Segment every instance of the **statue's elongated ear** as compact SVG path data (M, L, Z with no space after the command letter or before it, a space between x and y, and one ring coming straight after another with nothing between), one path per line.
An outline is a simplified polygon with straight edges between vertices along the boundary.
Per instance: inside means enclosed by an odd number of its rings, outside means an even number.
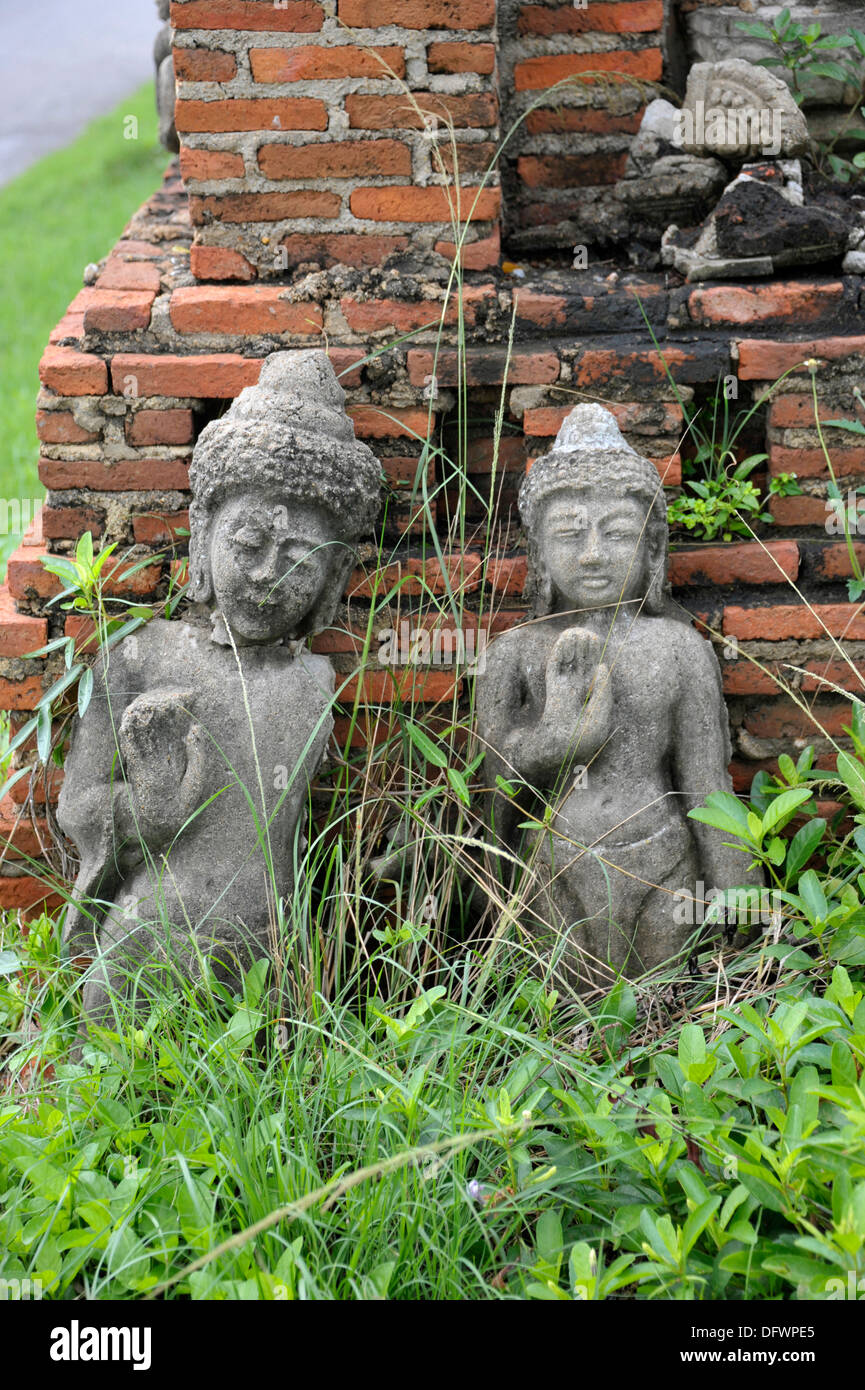
M532 613L538 617L545 616L553 612L553 590L552 579L542 558L539 545L531 534L528 540L528 580L526 586L526 597L530 600Z
M210 525L205 525L196 531L192 529L189 546L189 598L196 602L209 603L213 597L213 589L209 558L210 538Z
M668 534L666 524L653 525L650 517L648 532L648 568L649 580L645 608L648 613L658 615L664 613L670 593L667 577Z

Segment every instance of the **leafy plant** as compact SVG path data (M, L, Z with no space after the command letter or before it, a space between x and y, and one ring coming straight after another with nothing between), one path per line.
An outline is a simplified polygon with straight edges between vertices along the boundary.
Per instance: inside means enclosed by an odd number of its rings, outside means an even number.
M740 461L738 442L764 397L746 409L731 411L729 397L720 382L708 406L698 407L680 399L688 434L694 445L694 456L683 465L683 492L669 504L668 513L671 523L681 525L695 534L695 539L732 539L734 535L750 536L755 522L771 523L774 519L764 508L764 498L750 477L769 457L764 453L753 454ZM801 492L794 475L784 473L771 478L768 489L769 495L794 495Z
M56 737L55 722L64 721L73 709L83 718L93 693L93 660L107 661L110 650L154 615L154 608L107 594L107 586L126 581L159 558L153 554L128 565L116 560L109 571L105 569L117 546L111 543L95 555L91 532L84 532L78 539L74 556L48 554L41 557L44 568L61 579L65 587L46 604L48 608L58 604L62 612L76 613L85 619L93 631L79 649L74 636L68 634L50 640L47 644L27 655L34 658L63 654L63 670L34 706L34 713L8 741L3 755L7 773L0 792L3 797L18 781L33 774L36 765L32 762L8 772L13 754L35 736L38 761L47 765L53 750L56 763L62 764L62 743ZM172 575L162 610L170 617L185 592ZM121 614L112 613L111 608L121 608ZM69 704L74 689L75 706Z

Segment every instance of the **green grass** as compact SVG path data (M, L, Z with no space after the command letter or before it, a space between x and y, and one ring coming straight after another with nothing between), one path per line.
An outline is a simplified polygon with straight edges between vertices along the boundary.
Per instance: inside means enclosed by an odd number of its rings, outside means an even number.
M157 141L153 86L150 82L122 102L112 113L93 122L71 145L46 157L0 190L0 378L4 413L0 462L0 496L8 499L40 497L43 490L37 476L38 447L34 421L39 361L51 331L82 284L83 267L107 254L137 207L157 185L168 157ZM124 120L128 115L138 118L138 140L124 139ZM13 538L0 536L0 556L4 561L13 545Z

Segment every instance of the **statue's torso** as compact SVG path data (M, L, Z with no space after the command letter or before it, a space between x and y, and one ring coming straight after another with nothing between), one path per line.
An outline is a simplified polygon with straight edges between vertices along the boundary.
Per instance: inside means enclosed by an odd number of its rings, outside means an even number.
M110 815L111 786L126 780L135 825L124 849L117 828L114 833L113 917L159 917L195 928L204 920L242 921L254 932L266 925L268 906L266 852L272 863L274 887L280 895L291 888L294 831L306 803L309 781L320 759L333 722L329 714L334 672L325 659L279 646L238 648L242 677L232 648L212 643L208 629L197 624L156 620L110 653L107 683L97 682L92 701L69 756L60 813L61 824L79 843L83 834L76 815L76 796L105 774L103 808ZM113 769L94 745L107 742L109 757L118 743L123 753L123 772L115 756ZM147 830L158 822L159 834Z

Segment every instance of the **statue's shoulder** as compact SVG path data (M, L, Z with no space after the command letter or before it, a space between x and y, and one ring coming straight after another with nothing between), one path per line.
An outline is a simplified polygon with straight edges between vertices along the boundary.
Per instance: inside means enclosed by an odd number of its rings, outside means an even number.
M521 624L499 635L489 643L486 649L486 658L487 666L512 666L530 662L552 645L555 635L542 620Z
M703 671L717 668L717 657L711 644L691 623L673 618L663 617L652 621L664 624L666 630L665 637L670 649L676 656L682 669L693 678L695 671Z

